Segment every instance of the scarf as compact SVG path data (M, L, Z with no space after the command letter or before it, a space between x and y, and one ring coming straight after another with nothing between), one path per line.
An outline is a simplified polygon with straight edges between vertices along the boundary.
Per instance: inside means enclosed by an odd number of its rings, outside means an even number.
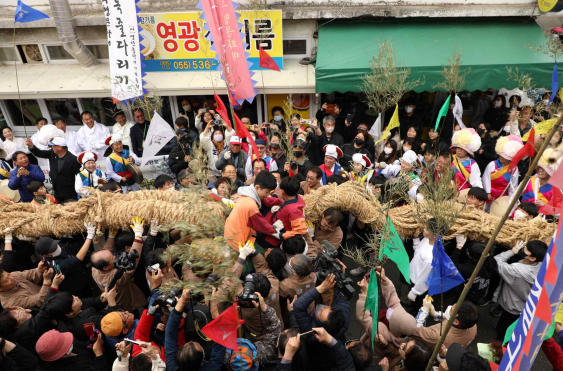
M212 142L217 150L217 153L221 153L224 149L224 142L217 142L212 139Z

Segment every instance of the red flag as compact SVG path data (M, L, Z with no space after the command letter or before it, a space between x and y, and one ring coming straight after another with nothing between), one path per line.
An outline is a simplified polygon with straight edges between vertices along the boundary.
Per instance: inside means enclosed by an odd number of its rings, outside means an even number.
M524 158L528 156L529 157L534 157L535 137L535 132L534 128L532 128L529 135L528 140L524 146L520 149L514 157L509 166L508 172L517 166L520 161Z
M240 138L246 138L249 143L251 144L252 148L251 162L255 160L256 159L260 158L259 152L257 148L256 144L254 140L243 123L241 121L236 113L235 114L235 131L237 135Z
M280 69L277 64L271 56L265 51L263 49L260 45L259 47L260 67L261 67L273 70L280 72Z
M559 166L552 176L551 176L549 181L547 182L557 188L563 188L563 166Z
M216 111L227 124L232 131L232 125L229 119L227 110L224 104L219 96L215 93L214 95L217 105Z
M215 342L228 348L236 351L238 350L237 337L237 330L244 321L238 319L237 304L234 304L222 313L214 320L209 323L201 329L202 333Z
M539 213L541 213L544 215L553 215L560 214L563 206L563 196L559 188L555 186L553 188L552 197L550 201L539 209Z
M234 98L234 97L230 90L228 88L228 95L229 101L233 108L237 109L239 105L238 104Z

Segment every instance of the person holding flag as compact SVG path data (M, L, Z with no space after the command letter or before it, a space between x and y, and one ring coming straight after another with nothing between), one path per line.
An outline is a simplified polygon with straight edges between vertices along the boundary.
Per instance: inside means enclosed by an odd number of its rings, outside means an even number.
M458 191L473 187L483 187L480 170L477 163L473 158L474 154L481 146L481 139L474 129L471 128L467 129L463 129L455 132L452 138L452 146L455 150L451 167L454 172L454 181L457 187Z
M518 166L509 171L509 166L514 157L523 146L522 140L518 137L510 135L501 138L496 142L495 151L499 157L498 159L489 163L485 169L482 179L483 183L483 189L489 194L489 200L486 204L490 204L496 199L505 195L512 196L517 189L518 181Z
M112 151L106 159L107 176L118 183L125 194L131 191L137 191L140 189L140 185L134 181L127 167L127 165L131 163L140 166L141 162L137 156L133 153L130 153L129 149L124 148L122 141L122 137L118 134L114 134L106 139L106 145L108 145Z
M521 202L531 202L540 207L540 212L542 212L541 208L547 205L550 205L556 208L560 204L562 199L561 194L561 190L549 183L551 177L557 169L557 164L550 164L548 159L550 158L553 151L553 148L547 148L543 153L538 163L536 170L536 174L530 178L521 196Z

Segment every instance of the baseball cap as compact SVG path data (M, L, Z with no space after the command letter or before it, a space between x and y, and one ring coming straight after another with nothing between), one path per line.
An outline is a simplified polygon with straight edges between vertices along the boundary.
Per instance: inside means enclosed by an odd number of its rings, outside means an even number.
M264 145L265 147L266 143L263 139L256 139L255 141L256 145Z
M305 141L301 140L297 139L299 140L296 140L293 146L295 147L299 147L303 149L306 149L307 147L307 145Z
M239 144L241 143L241 139L237 136L236 135L232 136L230 140L230 144Z
M56 137L51 140L47 142L48 146L52 147L53 146L61 146L65 147L67 146L66 139L61 137Z
M53 240L52 238L46 237L42 237L36 242L35 247L35 252L39 255L43 256L47 254L52 253L56 250L60 240Z
M114 337L118 336L122 333L123 329L123 321L119 312L112 312L103 317L101 324L101 329L103 333L107 336Z

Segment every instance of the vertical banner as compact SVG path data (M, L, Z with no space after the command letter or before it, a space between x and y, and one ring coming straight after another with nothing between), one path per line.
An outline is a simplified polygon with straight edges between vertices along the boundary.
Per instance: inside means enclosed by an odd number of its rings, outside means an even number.
M563 297L563 275L561 271L563 267L563 251L557 251L563 249L563 235L561 231L561 221L560 221L555 235L549 247L535 282L530 293L502 360L499 370L504 371L529 371L541 347L545 335L552 324Z
M254 87L255 82L251 79L254 74L249 68L253 65L246 58L250 55L244 49L249 45L241 41L246 37L239 31L244 25L237 20L242 16L234 11L239 5L229 0L201 0L197 7L203 10L201 17L206 22L202 28L210 32L209 40L213 42L210 50L216 52L216 58L219 63L217 69L223 72L222 77L225 81L229 90L233 95L238 104L242 104L245 99L251 103L258 92Z
M130 101L143 95L143 79L144 75L142 71L139 47L139 38L137 20L137 14L135 2L130 0L102 0L103 9L106 22L109 54L112 95L114 102L121 101Z

